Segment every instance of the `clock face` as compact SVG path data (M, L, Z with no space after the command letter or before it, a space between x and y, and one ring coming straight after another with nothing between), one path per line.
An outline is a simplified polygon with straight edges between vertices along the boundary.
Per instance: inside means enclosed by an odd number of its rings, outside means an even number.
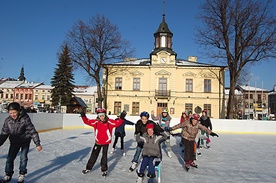
M166 63L166 58L161 58L161 63Z

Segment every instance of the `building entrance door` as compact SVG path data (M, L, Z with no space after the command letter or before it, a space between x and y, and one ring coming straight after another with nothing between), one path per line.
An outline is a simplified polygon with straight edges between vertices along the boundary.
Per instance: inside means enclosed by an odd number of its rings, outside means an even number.
M163 108L167 108L168 110L168 103L157 103L157 114L155 115L158 115L162 113Z

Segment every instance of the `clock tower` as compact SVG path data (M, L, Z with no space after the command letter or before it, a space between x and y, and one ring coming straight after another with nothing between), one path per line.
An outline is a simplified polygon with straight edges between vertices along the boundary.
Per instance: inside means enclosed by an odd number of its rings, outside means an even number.
M151 63L154 64L175 64L176 55L178 55L173 51L172 46L172 40L173 34L169 29L167 24L165 20L165 14L161 15L163 16L162 21L157 30L154 34L155 41L154 44L154 50L150 53Z

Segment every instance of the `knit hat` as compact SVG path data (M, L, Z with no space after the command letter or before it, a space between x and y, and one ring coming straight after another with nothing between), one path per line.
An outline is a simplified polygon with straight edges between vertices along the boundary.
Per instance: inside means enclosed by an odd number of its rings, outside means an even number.
M150 123L151 124L147 124L146 127L146 129L152 128L153 130L154 126L154 125Z

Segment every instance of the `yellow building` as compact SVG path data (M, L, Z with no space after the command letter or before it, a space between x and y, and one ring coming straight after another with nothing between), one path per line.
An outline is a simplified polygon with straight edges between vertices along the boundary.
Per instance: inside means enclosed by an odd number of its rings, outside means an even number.
M156 114L160 113L163 108L167 108L172 117L180 117L182 112L199 112L205 108L209 116L215 118L225 118L224 99L224 76L225 66L220 66L196 62L198 58L194 56L188 57L188 60L178 59L176 54L172 48L172 41L173 33L170 31L163 15L162 21L158 29L154 34L155 41L154 45L154 49L150 54L150 58L139 59L133 58L126 59L125 61L113 64L106 64L103 73L103 85L104 91L107 97L106 109L114 115L123 110L128 111L128 115L138 115L143 111L151 112L153 110Z

